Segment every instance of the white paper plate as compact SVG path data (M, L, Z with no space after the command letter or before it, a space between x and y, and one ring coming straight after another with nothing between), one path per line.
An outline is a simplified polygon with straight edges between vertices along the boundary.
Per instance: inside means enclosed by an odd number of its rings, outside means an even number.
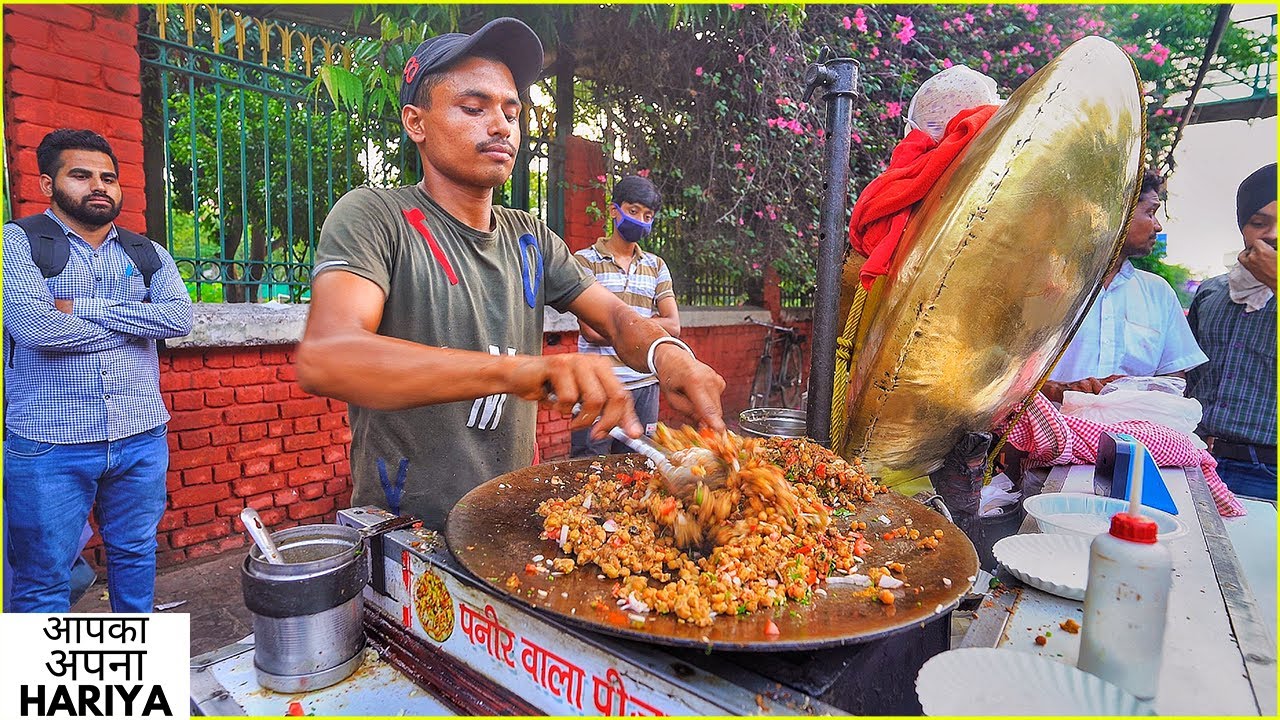
M1022 582L1044 591L1073 600L1084 600L1088 574L1088 567L1091 539L1061 534L1040 534L1011 535L999 541L993 546L993 553L997 561Z
M917 693L925 715L969 716L1122 715L1154 715L1151 703L1142 703L1118 687L1066 664L1038 655L999 648L966 648L946 652L931 658L919 671L916 681Z

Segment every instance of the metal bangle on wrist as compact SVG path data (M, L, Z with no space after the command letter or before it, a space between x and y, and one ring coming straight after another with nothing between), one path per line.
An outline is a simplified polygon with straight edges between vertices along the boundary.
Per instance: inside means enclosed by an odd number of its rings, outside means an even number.
M664 336L656 339L649 347L647 354L647 365L650 373L656 376L657 372L655 365L655 356L657 347L664 343L669 343L674 344L683 349L696 359L696 356L687 344L676 338L671 336Z

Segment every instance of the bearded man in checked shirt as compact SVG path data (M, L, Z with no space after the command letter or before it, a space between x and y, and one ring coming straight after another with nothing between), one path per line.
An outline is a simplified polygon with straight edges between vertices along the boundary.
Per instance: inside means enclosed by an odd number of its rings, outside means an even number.
M56 130L47 135L36 150L42 192L52 200L46 213L69 242L69 258L62 271L47 278L33 259L28 233L13 222L3 227L3 301L5 382L4 497L5 551L12 578L9 611L58 613L70 610L70 573L89 512L93 508L106 550L108 589L113 612L151 613L155 581L156 528L166 506L167 424L169 417L161 398L156 340L187 335L192 325L192 304L173 260L163 248L155 247L160 266L147 285L119 240L114 221L122 207L118 162L107 140L88 130Z
M1233 493L1275 501L1277 496L1277 467L1276 452L1277 408L1276 377L1277 369L1276 302L1277 272L1277 165L1273 163L1256 171L1243 181L1237 192L1237 219L1245 247L1228 273L1202 282L1189 309L1188 323L1210 361L1188 373L1187 395L1201 401L1204 413L1196 433L1203 437L1218 462L1217 472Z

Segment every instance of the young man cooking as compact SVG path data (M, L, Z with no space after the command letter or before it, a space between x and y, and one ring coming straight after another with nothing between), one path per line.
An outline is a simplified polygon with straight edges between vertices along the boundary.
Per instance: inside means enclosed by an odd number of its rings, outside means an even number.
M579 267L560 238L529 214L492 205L492 192L511 176L519 143L520 96L542 71L542 46L534 32L518 20L500 17L470 35L452 33L426 39L403 67L402 124L422 159L422 182L388 190L358 188L338 200L325 222L316 256L310 313L298 356L298 380L307 391L348 401L353 434L351 457L355 505L374 504L420 517L429 527L441 528L451 507L475 485L533 462L537 402L554 395L554 408L568 415L580 403L573 428L595 425L598 437L617 425L635 437L641 433L629 396L604 358L575 354L542 355L544 305L575 314L611 343L628 366L655 373L673 408L716 430L723 429L720 400L725 381L653 321L643 319Z

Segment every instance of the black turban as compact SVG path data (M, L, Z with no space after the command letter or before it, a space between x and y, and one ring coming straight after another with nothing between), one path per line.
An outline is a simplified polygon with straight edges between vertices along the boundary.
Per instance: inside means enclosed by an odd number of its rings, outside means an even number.
M1252 216L1268 204L1277 200L1277 164L1273 163L1257 170L1244 180L1239 187L1236 200L1238 225L1242 229Z

